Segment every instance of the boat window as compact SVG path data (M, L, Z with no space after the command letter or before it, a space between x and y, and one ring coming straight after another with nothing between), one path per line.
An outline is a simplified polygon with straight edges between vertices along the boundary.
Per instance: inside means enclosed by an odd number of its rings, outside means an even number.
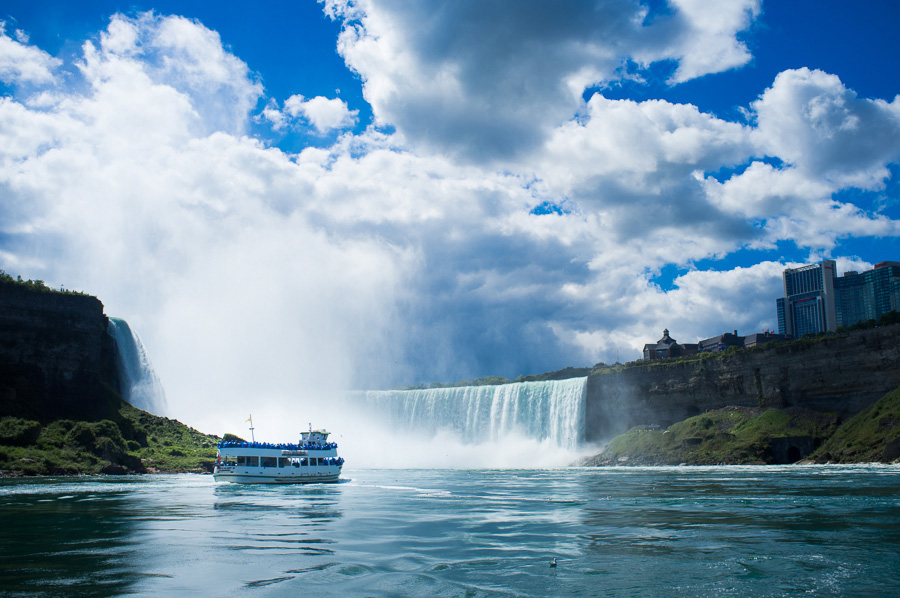
M278 457L278 467L282 468L283 467L287 467L289 463L289 459L284 457L280 457L279 459Z
M237 456L237 463L239 466L244 465L246 465L246 457L244 456Z
M301 458L299 461L299 465L304 467L308 465L308 458Z
M275 467L276 463L276 459L274 458L263 458L262 463L262 467Z
M245 457L246 461L246 465L249 466L254 467L258 467L259 465L259 457L257 456L247 456Z

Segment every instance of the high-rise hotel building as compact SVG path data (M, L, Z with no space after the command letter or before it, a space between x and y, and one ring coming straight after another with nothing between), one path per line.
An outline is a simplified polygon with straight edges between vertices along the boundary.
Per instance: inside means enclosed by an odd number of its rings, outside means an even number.
M779 333L799 337L812 333L835 330L837 326L836 307L834 296L835 264L834 260L825 260L819 264L815 264L793 269L786 269L783 274L784 297L777 300Z
M883 262L875 265L874 269L860 273L853 271L846 272L843 276L837 277L834 260L825 260L820 263L793 269L786 269L783 274L784 297L777 299L778 332L798 338L807 334L834 330L838 327L876 319L893 310L900 310L900 262Z
M848 326L858 322L878 319L883 315L893 310L900 310L900 262L883 262L875 265L874 269L860 273L853 271L845 272L843 276L835 279L837 326Z

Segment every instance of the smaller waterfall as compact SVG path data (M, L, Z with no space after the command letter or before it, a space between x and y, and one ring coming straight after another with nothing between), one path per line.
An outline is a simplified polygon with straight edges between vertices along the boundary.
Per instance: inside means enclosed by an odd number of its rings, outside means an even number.
M156 415L164 415L167 409L166 397L162 386L157 376L147 353L138 335L133 331L125 320L118 318L109 318L108 332L116 342L117 350L117 366L122 395L127 402L138 408Z

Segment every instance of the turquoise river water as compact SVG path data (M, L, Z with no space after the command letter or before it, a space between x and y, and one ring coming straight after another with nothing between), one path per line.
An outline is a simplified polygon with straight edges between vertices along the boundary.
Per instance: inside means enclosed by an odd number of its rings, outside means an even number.
M694 596L900 596L900 468L888 466L774 467L570 468L537 470L346 470L342 484L287 486L216 484L211 476L192 475L0 480L0 596L468 596L630 596L653 597Z

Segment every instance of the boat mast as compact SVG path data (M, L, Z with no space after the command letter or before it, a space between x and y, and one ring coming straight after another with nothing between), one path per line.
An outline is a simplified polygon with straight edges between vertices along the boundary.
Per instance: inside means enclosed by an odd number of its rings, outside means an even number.
M252 442L255 442L254 432L254 429L252 421L252 413L246 421L250 422L250 426L249 430L251 431L251 438Z

